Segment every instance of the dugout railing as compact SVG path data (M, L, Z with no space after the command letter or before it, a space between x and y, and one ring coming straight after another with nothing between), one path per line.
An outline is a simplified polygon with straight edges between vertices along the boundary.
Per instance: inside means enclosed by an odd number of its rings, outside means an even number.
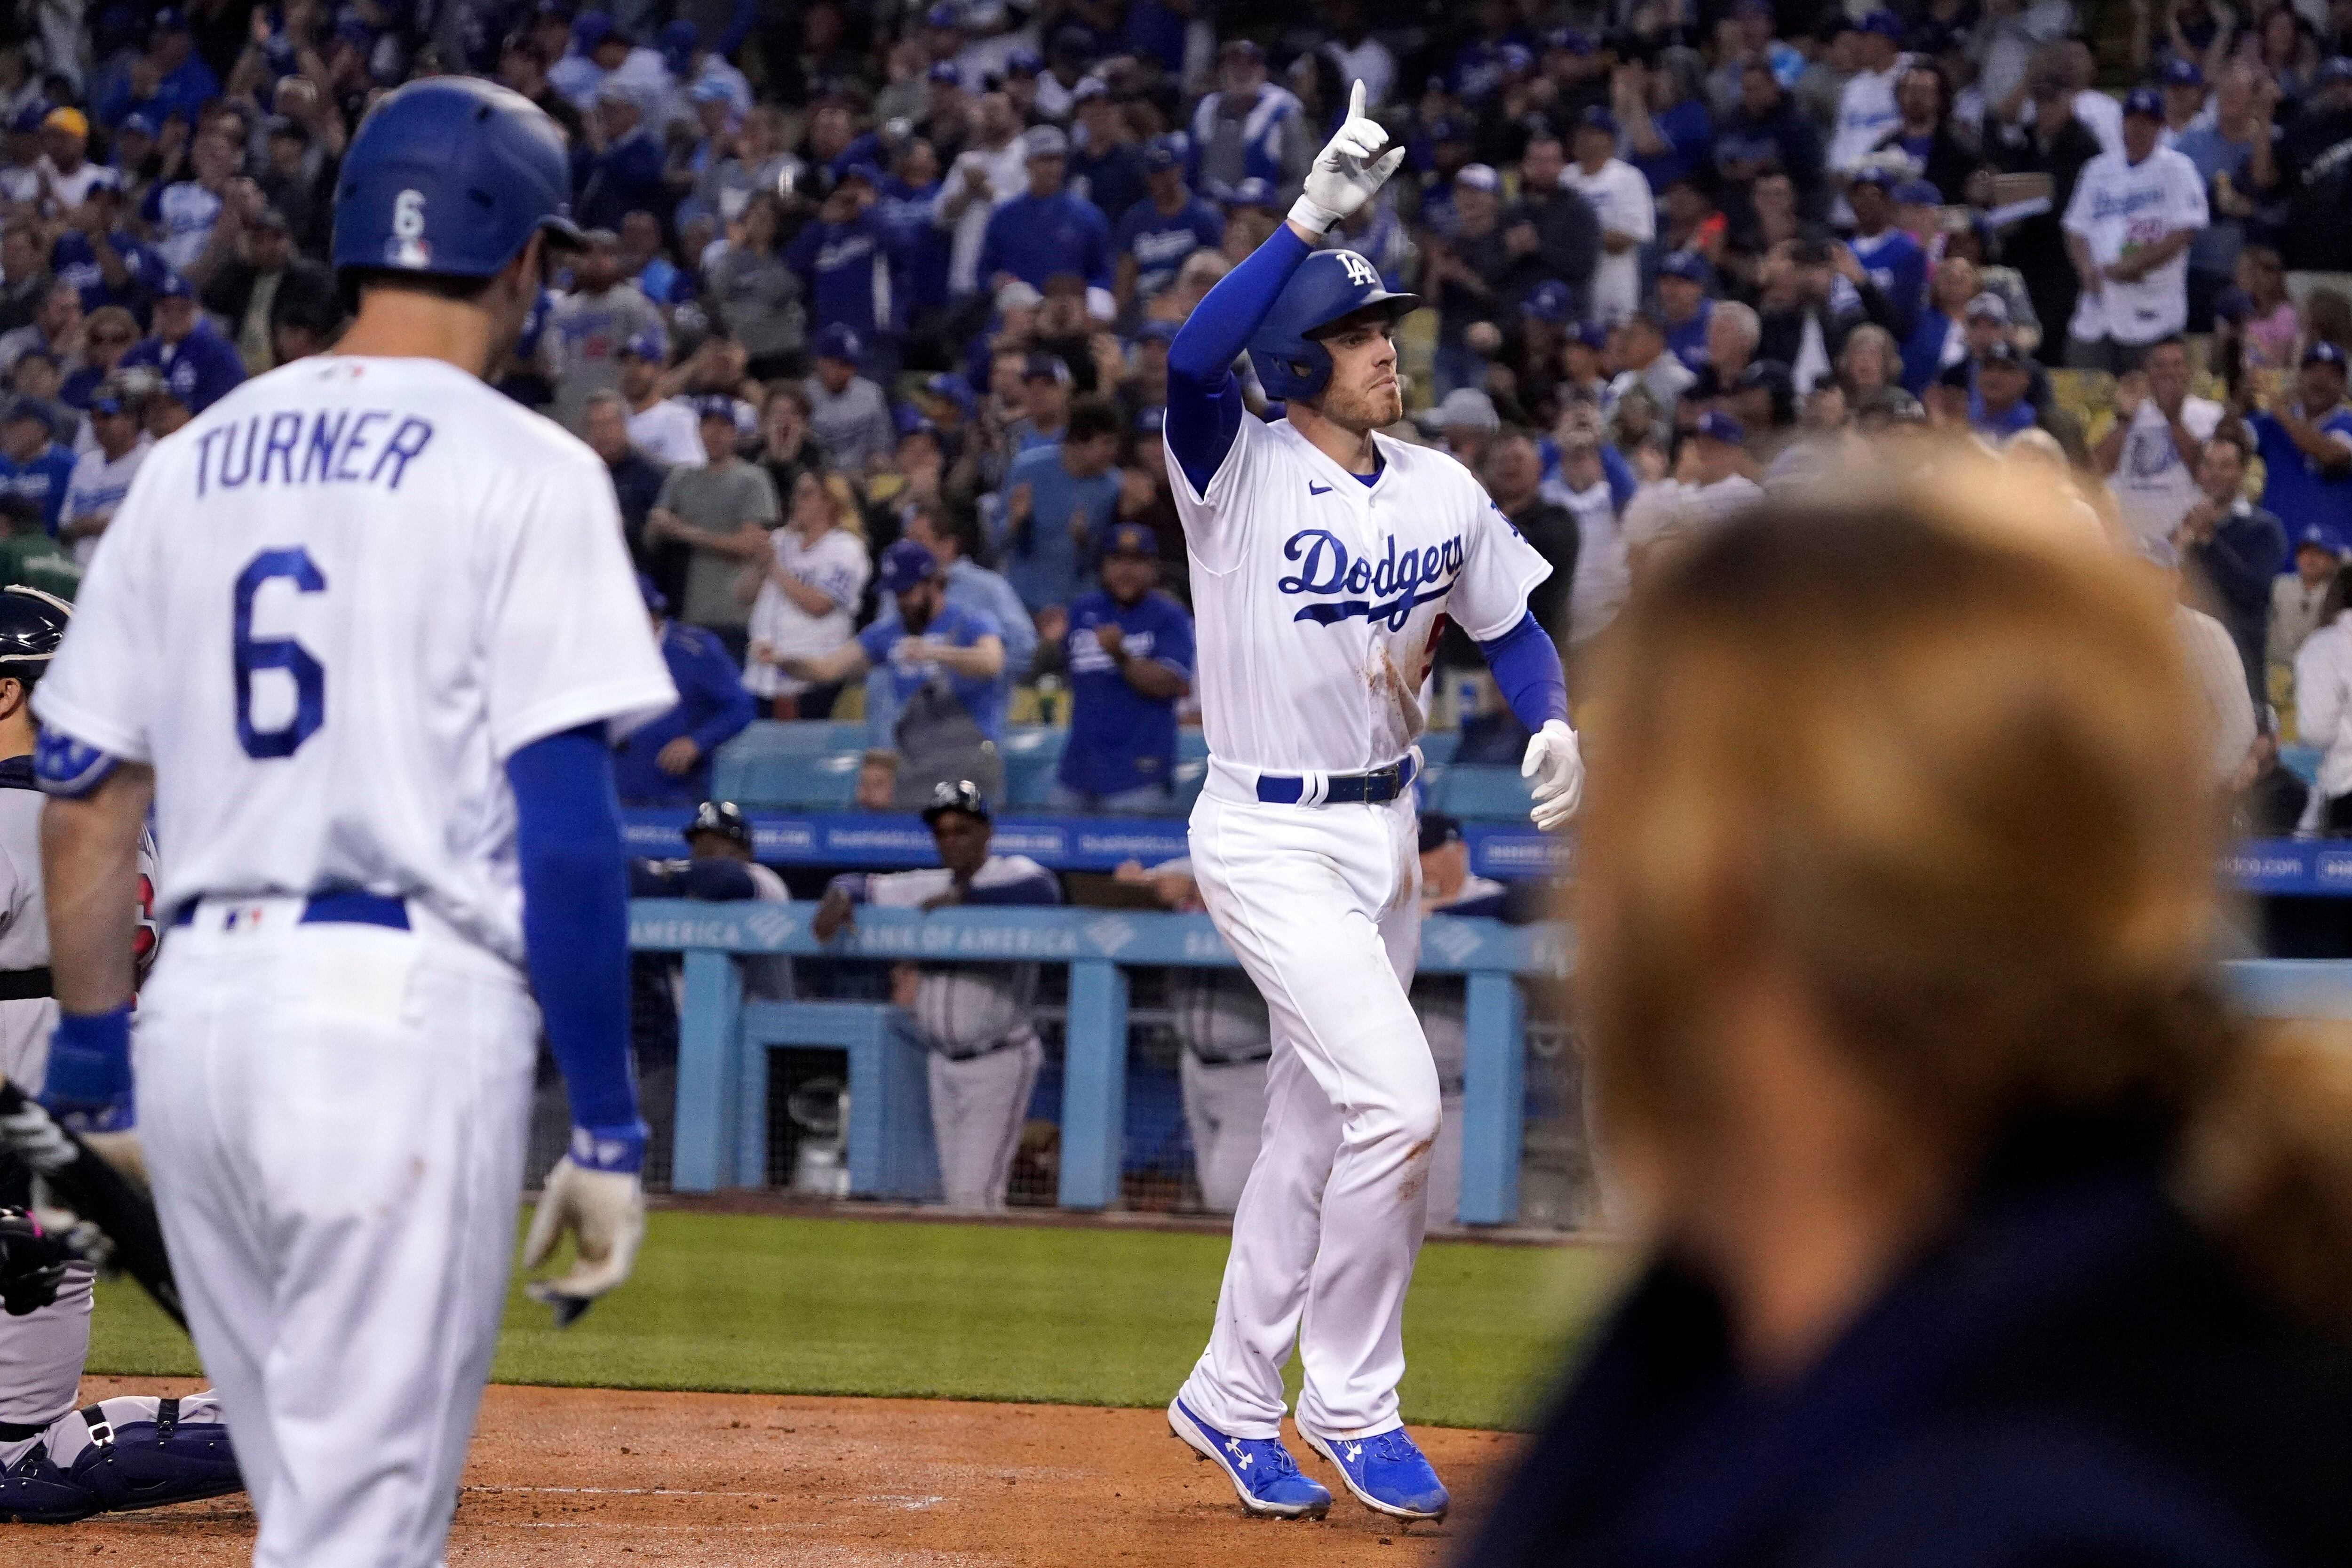
M953 909L929 912L864 906L853 928L820 943L809 929L814 903L709 903L648 900L632 907L632 947L684 956L670 1179L672 1190L689 1193L769 1185L770 1052L778 1047L836 1048L846 1056L850 1092L846 1147L850 1194L873 1198L919 1198L933 1179L922 1047L897 1009L866 1001L747 1002L737 958L762 954L876 963L1037 963L1067 970L1062 1024L1060 1131L1055 1199L1064 1208L1101 1211L1120 1203L1130 1037L1129 969L1234 965L1235 962L1204 915L1081 909ZM1436 916L1424 924L1421 971L1464 977L1466 1000L1460 1224L1490 1226L1518 1223L1529 1103L1529 1028L1528 983L1555 983L1568 974L1574 945L1566 928ZM2352 962L2258 961L2223 966L2242 1005L2259 1016L2352 1020ZM1560 1056L1566 1032L1540 1016L1533 1027Z

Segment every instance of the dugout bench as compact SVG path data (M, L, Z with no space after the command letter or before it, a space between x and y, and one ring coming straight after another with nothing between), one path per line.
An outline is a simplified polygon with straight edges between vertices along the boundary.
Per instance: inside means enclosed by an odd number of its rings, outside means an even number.
M856 960L1061 963L1069 969L1057 1204L1069 1209L1102 1210L1117 1204L1124 1139L1128 1046L1128 967L1225 967L1236 963L1205 915L1063 908L909 910L859 906L853 928L820 943L809 930L816 904L642 900L632 905L632 949L685 956L672 1185L683 1193L764 1184L770 1047L827 1046L847 1053L851 1115L845 1139L852 1194L909 1200L937 1194L937 1173L929 1121L925 1050L899 1010L882 1003L745 1001L738 954ZM1565 978L1573 954L1566 928L1437 916L1424 921L1420 972L1464 976L1466 994L1461 1225L1503 1226L1517 1220L1524 1109L1524 1000L1518 981ZM2352 962L2258 961L2223 966L2244 1006L2257 1016L2352 1020Z

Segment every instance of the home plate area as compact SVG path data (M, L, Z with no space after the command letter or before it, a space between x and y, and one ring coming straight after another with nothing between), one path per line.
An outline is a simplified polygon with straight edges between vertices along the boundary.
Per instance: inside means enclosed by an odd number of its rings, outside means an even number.
M1291 1432L1285 1436L1304 1466L1339 1494L1328 1519L1306 1523L1245 1519L1223 1477L1171 1436L1161 1410L983 1403L492 1386L485 1399L448 1553L449 1564L635 1563L660 1557L703 1564L1072 1564L1112 1562L1228 1568L1237 1553L1278 1544L1285 1563L1438 1563L1458 1552L1520 1439L1505 1434L1432 1427L1413 1431L1458 1501L1444 1525L1403 1525L1361 1508ZM120 1552L143 1568L226 1568L249 1561L255 1520L242 1498L105 1519L41 1532L47 1552L102 1560ZM187 1379L88 1378L84 1402L119 1394L187 1394L201 1385ZM16 1562L33 1528L0 1526L0 1557Z

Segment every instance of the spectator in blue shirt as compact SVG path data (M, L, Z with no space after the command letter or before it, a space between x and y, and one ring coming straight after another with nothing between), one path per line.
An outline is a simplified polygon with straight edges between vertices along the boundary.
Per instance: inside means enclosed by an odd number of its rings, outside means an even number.
M1181 155L1171 137L1157 137L1144 152L1145 198L1130 207L1119 221L1112 246L1116 259L1116 294L1119 308L1126 311L1172 284L1184 259L1197 249L1216 249L1223 242L1225 220L1218 208L1189 189L1185 184Z
M945 311L950 303L950 274L952 248L951 233L932 221L942 184L940 154L929 141L915 136L904 142L891 174L879 183L879 200L874 210L892 237L905 284L905 309L910 330L920 334L927 316Z
M191 415L198 414L246 380L246 365L235 348L202 320L190 283L177 273L166 275L156 286L152 335L127 352L121 362L122 368L152 367Z
M1039 634L1016 592L1003 575L971 559L967 544L967 525L957 522L936 499L917 500L904 525L903 536L929 549L940 569L946 603L989 616L997 625L1003 637L1009 680L1024 680L1035 658ZM896 731L896 689L886 668L870 672L866 680L867 727L877 744L886 743ZM896 624L898 613L895 598L883 595L873 625Z
M1674 251L1660 260L1656 284L1667 349L1696 374L1706 369L1710 363L1706 343L1714 304L1706 293L1711 269L1705 259L1693 251Z
M756 711L751 697L741 686L739 667L716 635L707 629L669 620L667 598L642 574L639 585L668 670L681 698L678 705L632 732L616 750L614 767L616 787L624 805L645 806L691 806L709 796L712 752L749 725Z
M1910 337L1927 289L1926 255L1915 238L1893 224L1892 175L1881 165L1868 165L1853 174L1845 193L1855 219L1855 230L1849 247L1865 273L1882 292L1895 318L1887 326L1898 342Z
M2352 408L2346 407L2347 365L2345 351L2331 342L2318 341L2305 351L2298 374L2295 401L2251 415L2247 420L2267 470L2261 505L2298 531L2315 526L2324 531L2328 545L2340 555L2352 552Z
M1050 804L1055 811L1146 816L1165 811L1172 798L1177 701L1191 689L1194 646L1192 618L1172 597L1158 590L1158 540L1151 528L1128 521L1111 529L1100 563L1101 589L1080 597L1070 608L1065 646L1073 700L1071 724Z
M63 500L75 463L75 454L54 442L54 429L40 399L20 396L10 401L0 423L0 495L37 503L44 524L52 537L57 534Z
M649 125L635 87L617 80L606 80L597 90L583 156L577 159L575 214L583 228L621 229L629 213L642 209L666 223L675 203L666 181L666 157L663 146Z
M870 164L857 163L847 169L823 204L816 219L804 225L786 249L784 261L801 279L810 304L812 336L838 326L855 333L859 345L858 369L869 379L886 386L897 372L906 317L904 282L897 248L902 236L877 206L879 176Z
M1704 97L1705 64L1696 50L1679 47L1664 50L1646 72L1637 64L1621 65L1612 83L1614 109L1626 140L1625 160L1644 175L1654 192L1663 192L1675 182L1705 170L1712 161L1713 119Z
M1042 290L1054 276L1070 272L1086 279L1090 314L1106 321L1114 313L1110 233L1102 213L1092 203L1065 189L1068 146L1066 133L1053 126L1039 126L1028 132L1025 145L1030 190L999 205L987 220L977 270L983 286L992 289L1016 279Z
M1116 410L1105 400L1086 397L1073 404L1062 439L1023 451L1008 471L1005 496L1004 573L1033 614L1050 605L1069 605L1084 589L1087 568L1115 510L1121 484L1114 467L1119 427Z
M993 804L1003 800L1003 767L995 743L1001 739L1009 684L1003 632L992 616L948 601L939 563L929 549L910 539L901 539L883 553L877 572L880 591L896 602L896 620L877 620L856 638L819 656L778 656L776 666L796 679L820 684L860 679L870 670L884 670L897 715L891 734L899 756L893 797L902 810L926 801L939 783L971 779Z
M221 84L213 70L195 51L194 37L184 13L174 6L155 13L145 58L136 61L111 84L97 104L98 119L110 127L119 124L134 110L146 112L157 125L176 114L193 127L202 108L221 95Z
M1121 113L1102 79L1091 78L1079 81L1072 96L1076 121L1070 167L1073 187L1093 204L1114 227L1144 197L1147 171L1142 152L1126 136Z

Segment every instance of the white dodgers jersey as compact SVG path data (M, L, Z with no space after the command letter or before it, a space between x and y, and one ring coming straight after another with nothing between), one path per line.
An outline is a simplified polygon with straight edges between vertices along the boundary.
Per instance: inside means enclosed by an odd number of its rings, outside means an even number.
M1244 414L1234 443L1203 494L1195 494L1172 452L1168 464L1192 560L1202 721L1212 755L1228 763L1275 773L1359 773L1395 763L1425 728L1419 699L1444 613L1481 642L1504 635L1525 616L1528 592L1550 574L1549 563L1504 518L1470 471L1450 455L1373 435L1382 468L1369 487L1310 443L1286 420L1268 424Z
M516 963L522 954L514 800L502 771L507 758L536 740L593 723L617 736L677 700L633 577L605 467L581 441L455 367L436 360L324 357L301 360L246 384L152 450L105 536L51 671L37 688L36 710L45 726L156 772L156 831L173 848L157 901L165 910L214 895L306 895L338 888L415 898L468 938Z

